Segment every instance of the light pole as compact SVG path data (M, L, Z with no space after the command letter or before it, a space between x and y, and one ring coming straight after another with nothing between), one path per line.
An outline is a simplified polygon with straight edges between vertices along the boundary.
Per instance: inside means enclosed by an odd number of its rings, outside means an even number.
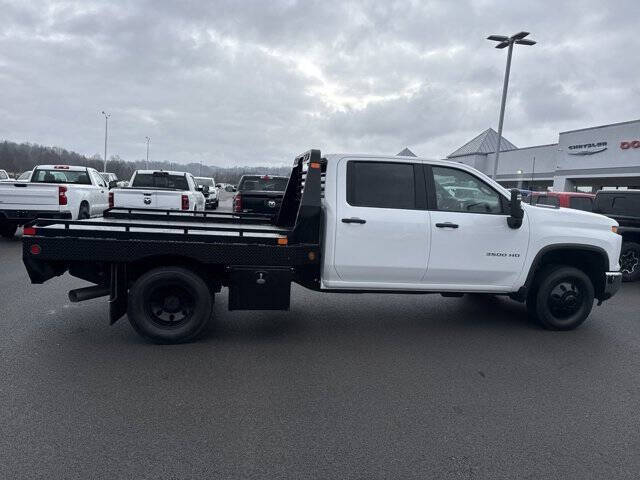
M104 152L104 168L103 170L106 174L107 170L107 146L108 124L108 119L109 119L111 115L104 112L103 110L102 113L104 115L105 119L105 131Z
M498 130L498 135L497 146L493 174L493 179L496 180L500 153L504 115L511 63L513 46L515 44L531 46L536 44L536 41L524 38L529 35L529 32L520 32L509 37L498 35L491 35L486 39L499 42L495 48L502 49L508 47L507 61L504 80Z
M519 169L517 171L518 177L519 175L518 182L518 189L521 190L522 188L523 180L522 176L523 174L523 170Z
M145 137L146 141L146 156L145 169L148 169L149 153L149 147L151 138L147 136Z

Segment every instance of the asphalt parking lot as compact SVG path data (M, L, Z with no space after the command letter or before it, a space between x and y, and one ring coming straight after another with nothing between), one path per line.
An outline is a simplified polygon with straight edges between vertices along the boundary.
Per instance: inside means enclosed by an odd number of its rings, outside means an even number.
M2 416L0 428L0 479L75 478L314 478L637 478L640 467L640 283L624 285L620 295L594 311L588 321L577 331L558 333L541 330L526 319L523 306L505 299L471 297L446 299L439 296L325 295L294 287L291 312L226 312L226 292L217 297L216 323L199 343L162 347L144 343L123 320L109 328L105 299L70 305L65 292L84 283L67 275L40 286L31 286L21 262L21 241L0 240L0 397Z

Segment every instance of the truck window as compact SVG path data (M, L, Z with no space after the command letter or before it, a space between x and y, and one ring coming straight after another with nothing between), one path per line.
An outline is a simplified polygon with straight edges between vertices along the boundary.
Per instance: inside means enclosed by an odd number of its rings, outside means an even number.
M89 175L87 171L70 171L47 169L38 169L34 171L31 182L40 183L62 183L86 185L90 185L91 183Z
M540 195L536 200L535 204L538 205L547 205L552 206L559 207L559 198L554 196L544 195Z
M238 187L238 191L280 191L285 192L289 178L283 177L259 176L243 176Z
M472 175L464 171L454 168L433 166L432 170L435 184L437 209L444 211L475 213L487 213L498 214L503 212L499 194L489 186Z
M155 172L153 173L136 174L133 182L132 187L145 188L161 188L185 191L190 189L185 175L173 175L163 172Z
M347 202L353 206L404 209L416 209L414 170L413 164L387 162L349 161L347 167Z
M5 180L9 178L9 177L4 171L0 171L0 180Z
M591 198L587 197L571 197L569 200L569 207L575 209L586 211L593 211L593 202Z

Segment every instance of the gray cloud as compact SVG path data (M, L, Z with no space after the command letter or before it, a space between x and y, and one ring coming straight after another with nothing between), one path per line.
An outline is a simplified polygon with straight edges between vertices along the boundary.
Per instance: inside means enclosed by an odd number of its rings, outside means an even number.
M490 125L496 127L505 55L483 39L488 34L529 30L540 44L515 51L504 136L521 146L554 142L558 131L637 117L639 40L635 33L640 7L637 1L500 2L488 0L462 2L438 1L235 1L29 2L0 0L3 21L0 26L0 138L63 146L88 154L102 152L103 130L102 108L111 112L110 152L130 159L143 157L145 135L152 136L152 157L172 161L201 161L217 165L288 163L294 154L313 146L328 151L398 152L404 145L425 156L442 157Z

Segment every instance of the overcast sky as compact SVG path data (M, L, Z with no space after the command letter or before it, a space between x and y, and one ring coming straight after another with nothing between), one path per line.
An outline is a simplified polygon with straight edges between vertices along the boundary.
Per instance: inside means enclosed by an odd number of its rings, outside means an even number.
M130 159L144 158L146 134L151 137L151 158L158 160L203 162L219 166L289 163L295 154L313 147L326 152L396 153L406 146L421 156L442 158L489 126L496 127L507 50L496 50L485 36L529 31L539 45L515 49L504 134L517 147L556 142L559 131L640 118L640 1L505 1L444 1L246 0L61 2L0 0L0 139L60 146L90 155L103 152L104 128L103 109L110 113L109 153Z

